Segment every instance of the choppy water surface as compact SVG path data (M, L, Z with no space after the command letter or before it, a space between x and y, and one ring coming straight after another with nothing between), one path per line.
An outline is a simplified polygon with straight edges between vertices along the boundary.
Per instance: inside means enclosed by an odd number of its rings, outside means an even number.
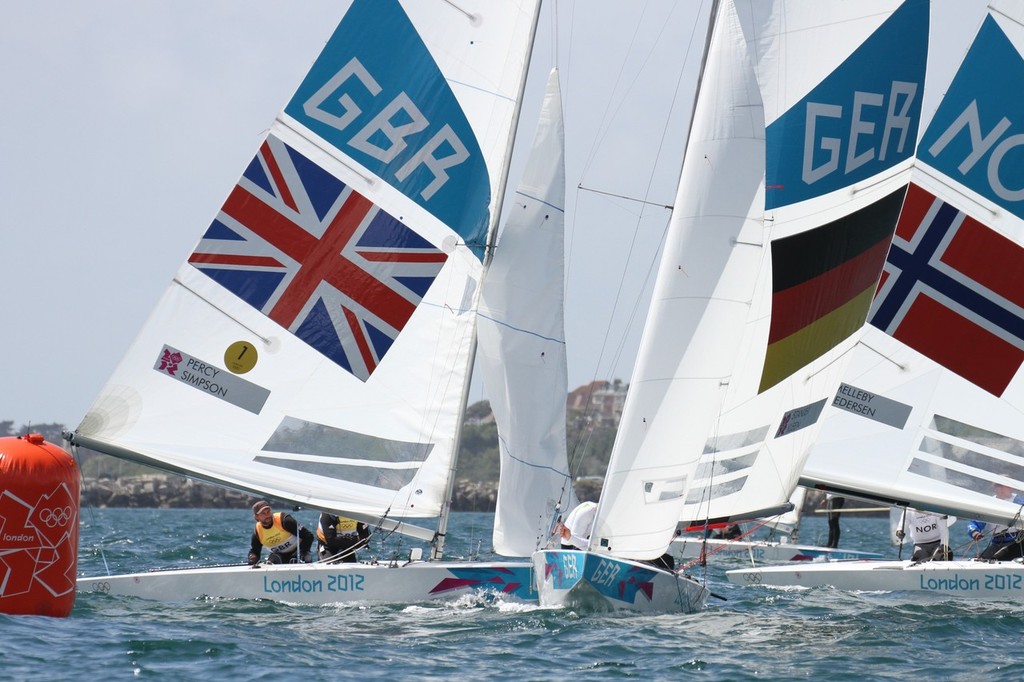
M1024 603L1007 604L892 593L844 593L829 589L793 590L734 586L724 581L724 568L741 565L719 563L708 567L707 577L713 591L726 600L715 599L699 614L654 616L591 615L483 600L426 605L302 607L265 602L203 600L171 604L93 594L80 594L71 618L0 617L5 640L1 679L172 679L404 679L557 679L698 678L720 680L786 680L803 677L836 680L887 679L1024 680L1018 644L1024 631ZM195 511L172 510L82 509L79 574L137 571L152 567L241 561L247 550L251 519L247 510ZM489 546L491 514L455 514L449 532L449 557L472 555ZM844 525L842 546L896 555L887 543L885 519L850 518ZM823 519L805 520L803 541L813 541L825 534ZM313 512L298 512L299 520L312 526Z

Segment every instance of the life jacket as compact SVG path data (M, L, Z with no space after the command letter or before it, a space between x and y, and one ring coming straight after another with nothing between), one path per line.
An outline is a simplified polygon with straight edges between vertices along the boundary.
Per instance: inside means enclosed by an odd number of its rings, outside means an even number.
M299 545L297 536L284 528L282 521L283 512L273 513L273 524L270 528L266 528L260 523L255 523L255 531L262 545L266 547L272 552L280 554L286 554L295 551Z
M350 518L339 516L338 520L334 526L338 539L348 539L353 540L359 538L358 530L359 522ZM318 539L323 543L327 542L322 525L318 525L317 532Z

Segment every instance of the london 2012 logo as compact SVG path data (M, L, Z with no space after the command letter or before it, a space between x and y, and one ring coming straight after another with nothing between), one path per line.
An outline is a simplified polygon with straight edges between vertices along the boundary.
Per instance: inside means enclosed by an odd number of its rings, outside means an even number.
M51 492L39 495L35 501L22 500L7 489L0 496L0 536L4 549L4 562L8 568L8 573L0 588L0 599L15 597L35 591L40 586L54 596L69 594L75 587L73 565L76 560L77 514L73 498L64 483L56 486Z

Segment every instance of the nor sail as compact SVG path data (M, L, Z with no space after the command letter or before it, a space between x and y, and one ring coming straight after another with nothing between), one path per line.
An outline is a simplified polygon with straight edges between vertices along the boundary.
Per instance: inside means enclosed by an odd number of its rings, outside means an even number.
M839 388L824 415L824 425L800 478L803 483L888 502L1022 529L1021 505L995 495L1000 484L1018 493L1024 491L1024 427L1019 416L1024 405L1021 365L1024 360L1024 195L1020 188L1024 170L1020 124L1024 119L1024 9L1019 2L993 2L951 82L937 84L943 96L920 140L907 197L866 326ZM743 571L728 576L735 583L832 585L843 588L929 591L950 595L1020 599L1023 570L1018 562L969 561L988 545L972 543L962 529L950 539L956 561L919 563L893 561L826 565L798 575L783 570Z

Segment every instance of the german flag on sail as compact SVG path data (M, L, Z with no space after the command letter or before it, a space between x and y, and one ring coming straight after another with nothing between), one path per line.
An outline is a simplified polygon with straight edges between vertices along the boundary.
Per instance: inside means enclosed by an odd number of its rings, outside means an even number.
M828 224L772 243L773 275L772 318L759 392L769 389L833 348L865 323L872 300L896 226L906 189L901 188L873 204Z

